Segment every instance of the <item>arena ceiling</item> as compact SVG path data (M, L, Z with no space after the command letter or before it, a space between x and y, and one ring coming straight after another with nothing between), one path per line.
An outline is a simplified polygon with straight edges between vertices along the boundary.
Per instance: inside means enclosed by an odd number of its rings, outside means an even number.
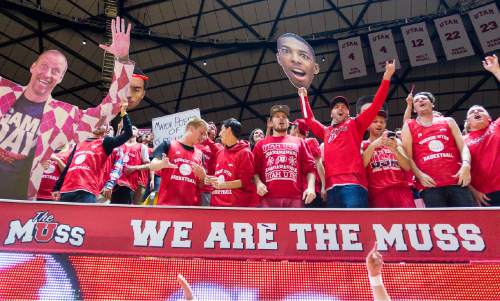
M343 81L336 40L392 27L402 67L394 79L389 96L390 127L400 127L405 104L405 98L412 84L416 84L416 90L429 90L438 97L437 109L456 118L460 125L463 120L464 110L472 104L483 104L497 117L500 111L499 86L495 79L481 68L481 59L484 55L469 21L463 17L477 56L447 62L433 26L428 26L439 63L415 68L410 67L399 26L456 12L464 14L471 8L495 1L500 8L500 1L413 0L244 0L134 0L116 2L119 14L134 24L131 57L151 78L145 101L130 113L134 123L143 127L149 127L152 118L189 109L200 108L204 119L218 122L233 116L242 121L246 134L256 127L263 127L271 105L279 103L291 105L293 119L299 116L296 92L282 72L275 59L276 38L282 33L293 32L305 37L315 48L317 61L321 69L310 90L311 97L316 117L325 123L329 121L328 99L336 95L344 95L353 103L361 95L374 94L381 78L381 72L376 74L366 38L364 38L364 55L368 68L368 76ZM99 103L103 52L98 46L104 39L105 28L104 3L114 1L38 0L1 0L0 8L0 75L23 84L29 80L29 67L41 51L54 48L62 50L68 56L69 68L64 81L55 89L54 97L86 108Z

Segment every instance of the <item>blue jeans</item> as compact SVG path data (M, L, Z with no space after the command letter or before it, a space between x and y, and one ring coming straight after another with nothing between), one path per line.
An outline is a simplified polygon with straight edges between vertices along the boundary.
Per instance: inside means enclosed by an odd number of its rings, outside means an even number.
M80 190L72 192L64 193L61 194L60 202L82 203L96 203L97 200L95 195L86 191Z
M497 191L489 193L487 195L491 200L487 202L489 202L491 206L500 206L500 191Z
M471 193L467 187L463 187L456 185L450 185L452 186L447 186L431 188L427 188L421 191L420 194L422 197L427 208L438 207L471 207L476 206Z
M368 208L368 193L366 189L359 185L342 185L340 186L335 186L327 191L327 208Z

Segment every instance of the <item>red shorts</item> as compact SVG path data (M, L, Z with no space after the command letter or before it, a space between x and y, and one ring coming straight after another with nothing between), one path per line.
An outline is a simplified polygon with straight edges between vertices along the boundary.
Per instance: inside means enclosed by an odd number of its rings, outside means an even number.
M414 200L413 195L409 187L394 186L396 187L391 187L381 190L369 190L369 206L372 208L415 208L415 204Z
M303 208L304 206L304 201L299 198L300 199L288 198L271 198L261 197L260 207L267 208Z

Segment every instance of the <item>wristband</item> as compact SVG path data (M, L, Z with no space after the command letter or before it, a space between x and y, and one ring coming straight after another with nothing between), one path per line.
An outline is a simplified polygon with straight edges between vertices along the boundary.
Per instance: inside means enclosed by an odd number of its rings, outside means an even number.
M376 276L368 276L370 284L372 287L377 286L383 286L382 275L380 274Z

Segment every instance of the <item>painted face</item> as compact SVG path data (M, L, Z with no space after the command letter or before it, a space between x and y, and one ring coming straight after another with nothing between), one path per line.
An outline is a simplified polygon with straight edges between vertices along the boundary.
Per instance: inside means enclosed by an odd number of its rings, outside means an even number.
M309 88L314 78L314 75L319 73L319 65L315 63L315 59L307 46L303 42L291 37L285 37L280 39L280 44L277 55L277 60L285 74L294 86L294 87L298 88L302 87Z
M336 123L340 123L345 120L349 117L349 109L344 103L340 102L337 102L331 110L331 115L332 121L334 121Z
M145 83L143 79L136 77L131 77L131 78L129 86L130 86L130 94L128 98L128 109L132 109L138 106L144 97L145 95Z
M286 132L289 126L289 120L287 115L283 112L277 112L275 113L274 113L271 119L271 120L273 127L273 131L280 132L278 133Z
M48 97L56 86L58 84L62 81L67 67L67 62L63 55L51 52L47 52L40 56L32 65L30 69L31 77L26 89L28 90L38 97L43 98Z
M479 106L473 106L468 110L467 115L467 123L470 131L480 130L485 128L489 125L491 121L491 117L487 111L483 107Z
M430 110L431 112L433 108L433 104L432 102L427 96L420 94L416 95L413 99L413 104L414 110L417 114Z
M377 115L369 127L370 134L371 134L374 136L378 137L382 135L386 128L386 118L383 117L379 115Z

